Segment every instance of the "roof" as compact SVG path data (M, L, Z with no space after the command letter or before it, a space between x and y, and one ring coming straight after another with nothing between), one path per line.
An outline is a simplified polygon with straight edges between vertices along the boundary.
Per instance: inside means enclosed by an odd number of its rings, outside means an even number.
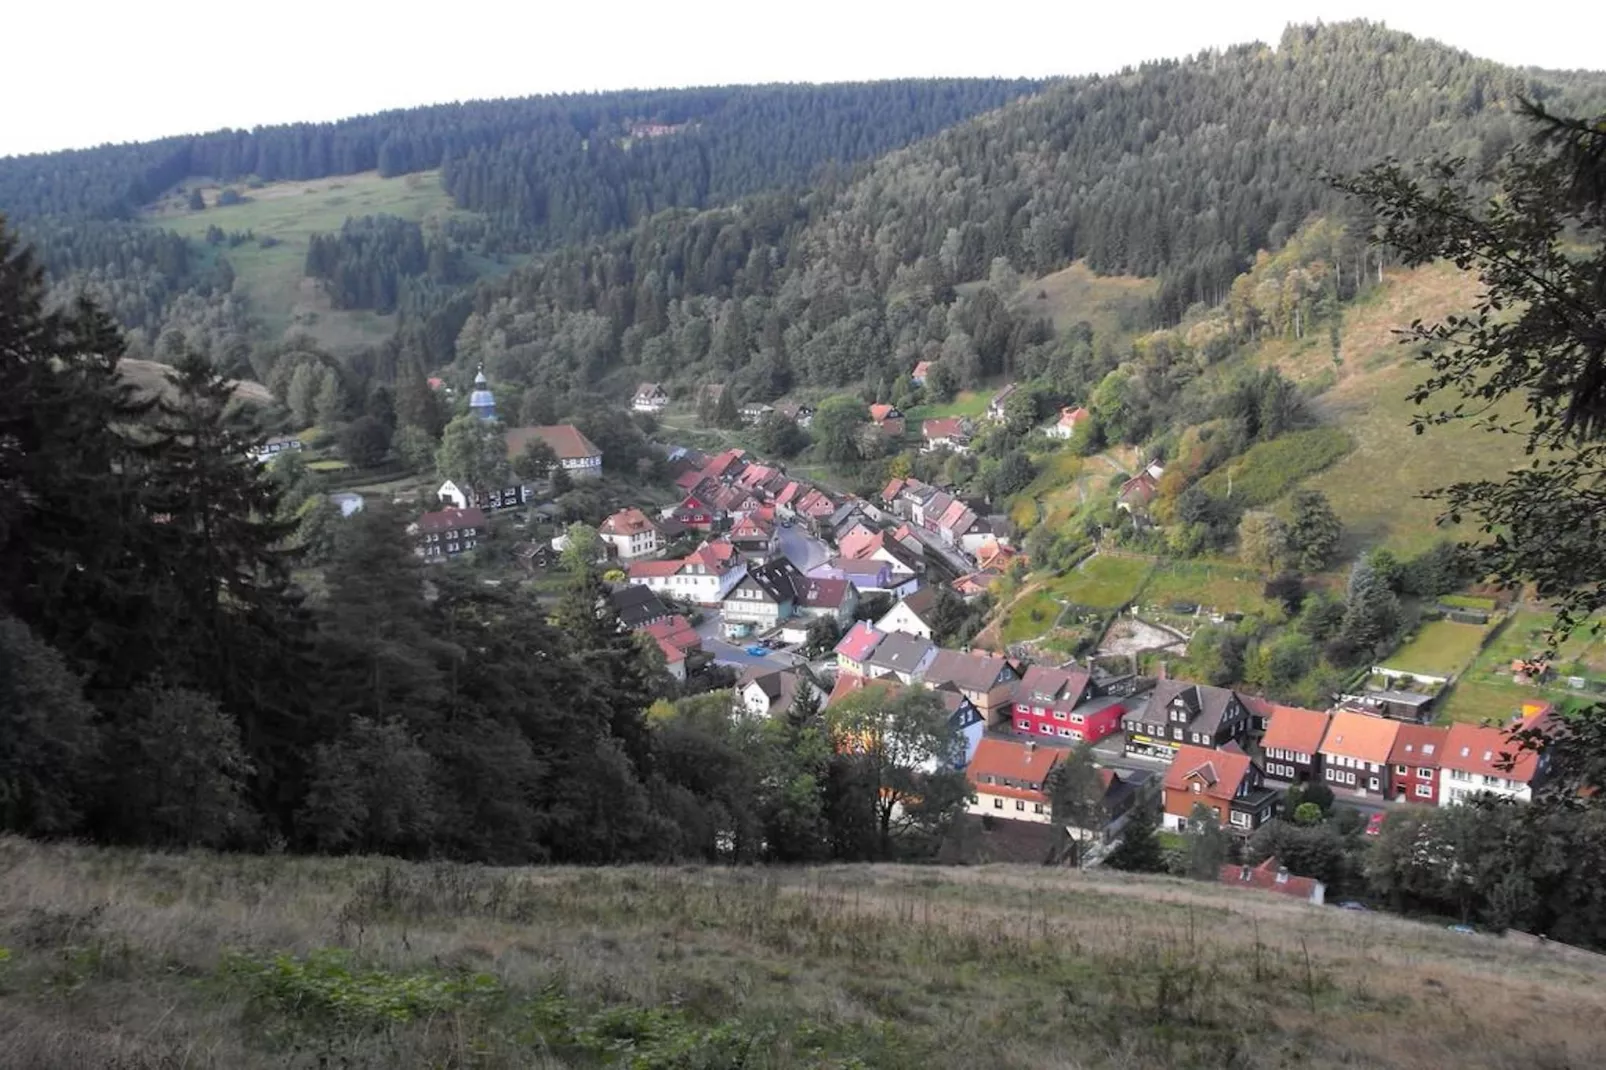
M934 606L937 592L937 587L921 587L894 605L888 612L888 616L901 605L905 607L923 623L930 627L929 614Z
M599 534L619 536L639 534L657 530L654 523L640 508L628 507L617 512L605 519L599 529Z
M989 794L1004 795L1046 802L1046 793L1042 790L998 784L983 784L982 777L989 776L1043 786L1057 761L1068 752L1062 748L1039 747L1029 742L988 736L979 741L976 751L966 769L966 774L972 785Z
M1262 749L1277 749L1315 756L1320 750L1329 725L1328 713L1289 706L1258 703L1250 708L1259 713L1268 706L1270 719L1262 743Z
M688 652L701 649L701 638L686 618L680 615L674 615L648 623L642 630L659 642L661 648L665 648L666 656L671 648L683 655Z
M1092 414L1084 407L1067 407L1060 410L1059 425L1073 427Z
M786 506L804 490L806 485L793 481L787 484L776 497L775 502L778 506Z
M677 477L674 484L679 489L690 492L699 487L707 478L701 470L690 470Z
M882 403L869 405L869 414L872 421L879 424L890 418L902 418L902 414L894 405Z
M771 707L785 708L791 706L801 685L805 683L802 674L792 669L768 670L754 668L747 671L738 681L738 690L744 690L756 684L767 698Z
M934 362L927 360L923 360L916 363L913 369L912 378L921 378L925 377Z
M632 579L654 578L671 576L677 574L683 566L684 561L670 560L668 561L643 561L631 562L628 567L627 575Z
M1039 704L1058 704L1070 708L1077 703L1091 679L1089 672L1078 669L1069 670L1043 665L1033 665L1027 668L1016 688L1017 699L1028 699Z
M904 480L900 478L893 478L889 482L882 490L880 496L883 501L890 503L895 500L897 496L905 484Z
M1012 382L1006 385L997 392L991 400L990 407L1001 406L1019 389L1018 384Z
M976 521L976 514L966 505L961 501L955 500L948 507L937 521L938 528L953 530L957 533L961 533Z
M1245 886L1307 900L1311 899L1321 882L1311 878L1291 875L1274 856L1270 856L1257 866L1225 864L1220 867L1219 881L1224 884Z
M1400 723L1389 757L1390 764L1424 767L1437 767L1445 754L1449 731L1448 726L1441 726Z
M844 558L853 559L861 558L873 553L882 546L883 540L880 532L854 531L841 539L838 545L839 555Z
M801 592L800 604L812 608L838 608L848 599L848 593L853 587L852 581L845 579L819 578L806 578L806 585Z
M645 398L654 396L664 394L664 391L660 384L656 383L643 382L639 385L635 396L638 398Z
M766 563L752 567L738 586L742 587L751 584L757 587L773 602L800 602L800 591L804 590L808 581L788 558L780 557Z
M622 623L627 627L634 628L646 623L669 615L670 609L653 590L643 585L629 585L613 591L609 597Z
M934 647L928 640L904 633L888 633L877 645L868 659L869 664L896 672L913 673L927 659Z
M1189 730L1212 735L1219 729L1228 706L1235 696L1232 690L1179 679L1160 680L1149 693L1145 705L1127 714L1135 721L1144 721L1143 710L1169 706L1175 698L1181 697L1193 713L1189 723ZM1150 723L1160 719L1150 717Z
M1340 711L1334 714L1321 749L1323 754L1336 754L1379 765L1388 763L1400 722L1392 719L1350 711Z
M1489 725L1458 724L1449 725L1444 752L1440 764L1443 768L1476 774L1499 777L1526 783L1532 781L1538 771L1539 755L1534 751L1521 749L1511 740L1508 728ZM1512 758L1512 768L1508 770L1501 768L1505 757Z
M722 539L718 539L709 542L705 542L684 559L684 563L700 564L716 572L726 571L739 560L739 555L730 543Z
M1151 499L1158 492L1158 481L1145 470L1124 482L1119 490L1119 497L1124 500L1128 498L1142 498L1146 501Z
M850 673L840 673L837 678L833 687L824 704L826 706L832 705L851 694L863 689L872 682L868 678ZM894 685L897 681L882 679L873 682L879 685Z
M734 448L725 451L712 458L703 469L703 474L708 477L719 479L724 477L732 467L741 463L744 456L744 451Z
M449 507L441 510L422 514L417 523L418 529L423 532L440 532L467 527L483 527L488 523L484 512L478 507L459 508Z
M869 579L878 579L884 576L890 577L892 570L891 563L878 559L851 559L840 557L830 558L821 568L848 576L856 576Z
M949 682L962 690L989 691L1010 666L1003 656L945 650L939 651L925 674L925 683L933 688Z
M569 424L534 426L509 429L505 434L508 458L516 458L521 455L528 444L537 439L543 441L561 461L601 456L601 451L578 428Z
M773 525L756 512L748 512L738 519L727 534L730 539L744 539L761 538L766 539L773 534Z
M931 419L925 420L922 425L922 435L927 439L949 439L959 437L968 437L964 420L957 417Z
M1212 749L1191 745L1182 745L1178 750L1166 773L1164 787L1169 791L1191 794L1193 783L1198 782L1203 786L1200 794L1222 801L1231 801L1251 767L1250 757L1242 753Z
M885 635L865 620L855 624L834 648L836 654L850 661L864 662Z

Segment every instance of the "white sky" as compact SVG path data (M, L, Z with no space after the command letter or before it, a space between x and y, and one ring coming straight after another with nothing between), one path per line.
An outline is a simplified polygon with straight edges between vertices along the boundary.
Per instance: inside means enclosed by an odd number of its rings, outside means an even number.
M0 155L298 120L327 120L393 107L560 91L787 81L863 80L910 76L1040 76L1090 73L1257 39L1274 44L1286 24L1365 17L1505 63L1560 68L1605 67L1606 4L1589 0L1519 9L1485 0L1395 0L1391 3L1293 0L1139 0L1132 2L1057 0L805 0L798 2L551 0L368 0L166 0L18 0L0 23Z

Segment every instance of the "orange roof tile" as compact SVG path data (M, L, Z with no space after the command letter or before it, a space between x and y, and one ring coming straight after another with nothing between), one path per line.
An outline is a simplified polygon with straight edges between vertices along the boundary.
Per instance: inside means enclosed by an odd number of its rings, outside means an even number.
M1266 703L1250 707L1258 714L1271 717L1262 742L1263 749L1277 749L1312 755L1319 753L1329 725L1328 713L1299 708Z
M1500 777L1523 782L1531 782L1538 770L1539 756L1535 751L1521 749L1511 740L1508 728L1470 724L1454 724L1449 727L1443 756L1440 763L1443 768L1476 774ZM1507 770L1500 767L1508 756L1512 761L1512 768Z
M1400 721L1351 711L1341 711L1334 714L1321 748L1321 753L1339 755L1379 765L1387 764L1400 725Z
M1166 774L1163 787L1168 791L1192 795L1192 784L1197 781L1203 783L1200 794L1220 800L1230 801L1235 795L1240 784L1249 771L1251 762L1246 754L1189 745L1179 747Z
M1057 761L1067 753L1064 749L1036 746L1026 741L1018 741L994 737L985 737L979 741L975 753L966 769L967 777L974 786L990 794L1012 794L1007 785L987 784L981 778L988 776L1044 784ZM1022 797L1045 801L1047 796L1043 791L1026 788L1016 788Z

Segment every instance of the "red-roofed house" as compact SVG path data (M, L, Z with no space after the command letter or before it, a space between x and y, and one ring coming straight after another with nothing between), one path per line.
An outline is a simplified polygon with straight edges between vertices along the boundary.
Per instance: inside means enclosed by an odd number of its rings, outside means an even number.
M1441 764L1440 805L1455 805L1466 802L1481 794L1490 794L1519 801L1531 801L1534 789L1549 771L1548 754L1520 748L1511 741L1508 728L1455 723L1449 727ZM1511 728L1544 727L1550 718L1551 706L1534 705L1526 716L1513 720Z
M1333 714L1320 751L1323 780L1331 787L1365 794L1372 797L1384 798L1388 796L1388 766L1400 722L1388 718L1342 710Z
M415 552L429 562L439 562L476 548L480 539L487 534L488 523L484 512L476 507L448 508L423 514L410 529L416 537Z
M1196 805L1203 805L1224 828L1246 835L1276 815L1279 793L1264 787L1262 770L1245 754L1237 750L1218 750L1189 744L1181 746L1166 773L1163 788L1164 827L1175 832L1184 829Z
M1438 805L1440 764L1447 747L1449 727L1401 723L1390 754L1390 794L1396 801Z
M686 662L689 655L702 650L702 641L695 629L684 616L674 615L648 624L642 630L656 642L663 653L671 675L682 682L686 679Z
M1283 895L1319 905L1325 901L1325 885L1316 879L1292 875L1273 855L1254 868L1247 865L1222 865L1218 879L1221 883L1238 887L1248 887Z
M911 382L917 386L924 386L926 382L933 363L932 361L923 360L916 363L911 373Z
M866 663L884 635L868 622L859 622L844 635L835 648L840 673L861 676L868 676Z
M1048 434L1056 438L1065 439L1071 438L1082 423L1091 417L1091 413L1085 408L1081 407L1065 407L1061 411L1055 424L1050 427Z
M737 550L752 559L762 561L772 556L776 550L778 537L775 525L765 520L756 511L742 514L727 532L727 538Z
M660 534L658 526L638 508L629 507L609 516L598 529L599 535L605 542L612 546L617 557L624 562L656 553L660 547Z
M602 452L578 428L568 424L543 426L533 426L510 429L504 434L509 460L517 460L530 442L537 440L544 442L558 458L559 467L571 477L584 479L599 478L602 473Z
M977 796L968 809L974 815L1047 824L1052 821L1051 805L1045 784L1054 766L1067 751L1063 749L1039 746L1032 742L986 737L980 741L966 769L966 776Z
M899 438L905 433L905 416L896 406L882 403L870 405L869 410L870 420L888 438Z
M670 519L688 529L704 532L711 532L718 523L718 511L711 501L696 493L688 495L668 513Z
M967 422L962 417L927 419L922 423L922 435L923 439L922 452L930 452L942 449L948 449L960 453L969 452L971 433Z
M1122 483L1118 496L1118 508L1129 511L1145 509L1158 493L1158 479L1146 470Z
M681 491L691 493L700 490L705 482L711 482L701 469L693 469L685 472L675 479L674 484Z
M1244 703L1253 713L1267 718L1267 727L1261 742L1265 772L1268 778L1293 782L1306 782L1320 778L1320 752L1330 719L1328 713L1287 706L1283 706L1245 698Z
M680 560L631 562L628 575L630 583L701 605L716 605L722 602L731 589L746 576L746 564L727 541L717 540L704 543L690 555Z
M726 481L735 477L745 464L745 451L733 447L713 457L703 469L704 476L715 480Z

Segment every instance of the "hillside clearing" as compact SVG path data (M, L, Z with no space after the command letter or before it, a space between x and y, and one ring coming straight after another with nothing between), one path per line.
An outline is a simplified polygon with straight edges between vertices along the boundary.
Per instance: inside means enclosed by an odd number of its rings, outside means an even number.
M1445 620L1425 622L1413 639L1383 662L1384 667L1412 674L1446 677L1464 669L1478 653L1489 628L1485 626Z
M0 967L0 1025L9 1064L47 1070L114 1064L126 1067L865 1067L920 1068L1376 1066L1420 1070L1599 1065L1606 1057L1606 1037L1595 1026L1606 1009L1601 967L1378 914L1359 915L1216 885L1009 865L942 870L889 866L734 871L708 868L504 869L376 860L162 854L34 844L0 839L0 937L11 954Z
M1096 336L1109 337L1132 333L1133 324L1143 322L1148 303L1158 291L1158 280L1133 276L1109 276L1096 274L1081 260L1064 269L1022 284L1013 302L1015 306L1034 315L1049 318L1056 332L1062 334L1081 320L1092 324Z

